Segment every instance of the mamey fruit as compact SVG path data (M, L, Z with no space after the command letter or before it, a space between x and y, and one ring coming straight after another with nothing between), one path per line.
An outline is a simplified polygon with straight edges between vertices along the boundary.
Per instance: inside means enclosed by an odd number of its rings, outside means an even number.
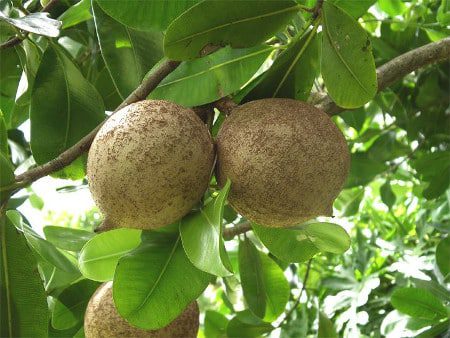
M324 112L306 103L290 99L263 99L247 103L234 109L224 122L218 134L217 143L218 168L216 173L220 185L224 185L228 177L232 183L228 199L231 205L242 215L252 221L262 225L280 227L298 224L320 215L331 215L333 202L342 188L348 174L350 157L344 137L339 130Z
M85 313L84 324L84 330L86 338L116 338L128 337L139 338L143 337L158 338L196 338L199 326L199 308L195 301L186 308L183 313L167 326L158 330L145 330L134 327L119 315L114 305L112 291L112 282L108 282L101 285L93 295L89 302Z
M89 152L87 167L87 174L90 190L97 205L105 217L105 227L123 227L147 229L162 227L176 221L189 212L200 199L208 186L214 160L214 151L211 137L206 127L193 111L173 103L161 100L146 100L128 105L109 118L96 135Z

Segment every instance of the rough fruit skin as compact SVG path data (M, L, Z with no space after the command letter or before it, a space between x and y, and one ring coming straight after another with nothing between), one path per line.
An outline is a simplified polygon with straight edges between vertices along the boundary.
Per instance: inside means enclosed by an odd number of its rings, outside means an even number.
M196 338L199 326L199 308L195 301L186 308L183 313L167 326L158 330L145 330L134 327L121 317L114 306L112 292L112 282L108 282L101 285L93 295L89 302L85 313L84 324L84 330L86 338L124 338L122 337L142 338L146 337L153 338Z
M345 139L339 130L324 112L306 103L290 99L271 98L249 102L234 109L222 125L217 138L217 152L218 162L216 174L220 185L224 185L227 177L232 181L231 190L228 197L230 203L241 215L258 224L273 227L283 227L298 224L320 215L331 215L333 202L342 188L349 171L350 155Z
M161 100L146 100L131 104L117 112L106 121L97 134L91 146L88 157L87 174L90 190L97 205L105 217L105 227L122 227L146 229L158 228L174 222L183 217L200 200L208 185L214 161L214 147L209 132L203 123L193 111L173 103Z

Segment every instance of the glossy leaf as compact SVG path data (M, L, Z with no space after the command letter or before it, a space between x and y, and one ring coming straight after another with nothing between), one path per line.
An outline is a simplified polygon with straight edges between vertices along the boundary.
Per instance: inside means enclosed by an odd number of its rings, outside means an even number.
M231 264L225 250L222 235L223 228L222 225L224 205L232 183L228 180L224 187L215 199L211 201L200 210L183 218L180 224L180 233L183 246L187 256L194 266L201 270L214 275L222 277L233 274Z
M162 32L143 32L132 29L111 18L94 2L93 7L97 35L105 64L117 90L122 101L139 85L147 72L160 60L163 55L162 48Z
M41 60L42 54L39 48L35 43L30 40L24 40L21 44L21 48L15 48L19 56L23 71L16 93L15 102L17 105L26 106L26 114L25 119L29 118L28 117L28 107L30 103L31 92L35 79L38 68ZM24 121L20 119L15 118L15 123L20 124Z
M59 34L59 30L61 25L60 21L49 18L47 13L38 12L29 14L23 17L17 18L11 18L7 17L4 13L0 11L0 21L4 21L14 26L19 29L29 32L34 33L45 36L53 37L57 37Z
M250 92L246 97L246 100L252 100L271 97L291 98L305 101L309 96L314 80L317 76L319 71L319 41L314 30L308 33L302 38L292 42L285 51L280 54L270 68L263 75L260 82Z
M257 236L273 255L286 262L305 262L319 252L327 252L339 254L345 252L350 247L350 239L345 230L336 224L328 223L307 223L299 226L283 229L270 228L261 226L254 224L252 226Z
M258 317L270 322L276 319L284 310L289 298L289 285L285 277L282 269L271 259L266 255L258 251L252 242L247 237L239 243L239 268L243 293L247 304L250 310Z
M70 251L80 251L86 243L89 240L95 235L91 232L89 232L84 230L64 227L56 226L46 226L43 230L47 240L52 243L56 246L62 249Z
M367 34L364 30L353 18L336 6L326 1L323 6L323 31L322 54L322 75L329 94L334 101L340 106L346 108L356 108L361 106L372 99L375 95L377 91L377 82L375 65L372 53L371 43Z
M178 16L194 4L199 0L179 0L175 1L169 0L160 0L156 1L138 0L129 1L117 0L95 0L107 14L124 25L132 28L144 31L163 30Z
M74 144L98 125L104 119L104 109L101 97L95 89L83 76L67 55L58 46L52 45L44 53L36 78L31 100L31 109L30 113L31 125L31 147L34 158L39 165L54 158ZM59 172L59 176L76 179L84 177L83 161L79 158L73 164Z
M48 330L48 311L45 291L37 268L37 263L23 235L17 231L13 224L5 217L0 217L0 329L0 336L5 337L46 337Z
M90 10L91 4L91 0L82 0L77 3L73 5L66 11L57 18L62 22L62 29L66 29L91 19L92 17Z
M167 76L155 90L151 93L150 97L157 99L165 99L186 106L195 106L211 102L230 94L237 90L249 80L257 71L273 50L271 46L257 46L259 47L244 49L232 49L228 47L202 58L182 63L176 70Z
M97 281L109 281L113 279L114 273L118 262L120 258L139 246L140 242L141 230L124 228L120 228L105 232L98 235L89 240L83 247L80 253L78 261L81 273L87 278Z
M171 23L166 32L164 43L164 52L169 59L178 60L186 60L202 56L214 46L221 46L230 45L235 48L242 48L254 46L264 41L284 27L299 9L295 2L290 0L270 1L258 1L257 7L250 1L233 2L231 7L229 1L217 0L206 0L190 8ZM207 13L207 17L200 19Z
M240 312L234 317L230 321L227 327L227 337L232 338L248 338L259 337L264 334L272 331L274 328L271 324L263 321L254 315L248 310Z
M39 165L54 158L74 144L98 125L104 118L104 108L101 96L96 90L82 75L78 69L61 48L52 44L44 53L36 78L32 93L30 116L31 122L31 147L34 158ZM59 176L75 179L84 177L83 159L78 158L73 164L59 172Z
M113 285L114 301L118 311L128 322L135 326L146 329L158 329L165 326L175 319L184 309L202 293L207 286L211 278L209 274L197 269L188 259L183 249L180 237L176 235L148 232L143 237L142 245L127 255L121 258L116 269ZM158 315L154 316L156 308Z
M70 273L77 273L78 270L73 261L66 256L61 252L51 243L41 237L29 226L23 222L21 214L14 210L10 210L6 212L6 214L10 221L15 225L18 230L22 231L29 245L43 260L64 271Z
M100 284L96 282L88 280L81 280L65 289L57 298L52 313L51 323L54 328L58 330L65 330L73 327L83 321L85 311L88 303L92 295L96 290Z
M395 290L391 297L391 303L397 310L412 317L433 320L437 320L441 318L447 317L447 313L446 309L440 300L430 292L424 289L414 288L400 288Z
M38 261L40 271L44 282L45 288L47 294L52 295L54 292L59 293L60 289L67 287L82 277L81 273L79 271L73 272L67 272L63 270L57 268L53 265L43 260Z
M440 271L444 277L447 277L450 273L450 236L441 240L436 248L436 263Z

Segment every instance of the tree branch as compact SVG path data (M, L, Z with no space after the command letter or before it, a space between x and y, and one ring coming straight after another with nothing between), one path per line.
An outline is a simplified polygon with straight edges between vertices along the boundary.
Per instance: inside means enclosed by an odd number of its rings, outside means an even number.
M230 240L234 238L234 237L238 235L246 232L252 229L251 226L250 222L242 222L244 223L237 224L233 227L225 229L224 228L223 234L223 238L226 240Z
M443 61L450 58L450 38L446 38L437 42L431 43L415 49L397 57L383 65L377 69L378 83L378 91L382 90L412 71L435 62ZM101 125L99 125L91 132L70 148L65 151L56 158L40 166L29 170L21 175L17 176L16 180L21 187L25 186L38 179L61 169L73 162L78 157L88 150L95 136ZM166 76L176 68L180 63L176 61L165 61L122 103L116 110L116 111L131 103L145 99L148 95L162 80ZM327 94L317 106L330 115L334 115L345 110L337 106ZM242 233L249 230L250 226L248 224L247 228L241 225L238 230L225 229L224 236L230 236L235 231L247 230L238 233ZM229 104L228 109L233 106Z
M28 34L29 33L26 33L23 38L17 36L12 38L1 44L0 45L0 50L8 48L13 47L21 43L23 40ZM40 10L40 12L49 12L56 4L59 0L51 0L47 5Z
M433 63L435 63L450 59L450 38L444 38L442 40L428 44L407 52L389 61L383 65L377 68L378 90L379 92L401 79L408 74L418 69ZM329 96L325 95L320 101L318 107L325 111L329 115L335 115L345 110L344 108L337 106Z
M81 155L88 150L95 137L96 134L106 120L93 130L74 145L62 153L54 159L40 166L31 169L16 177L16 181L23 187L36 180L62 169L70 164ZM167 60L169 61L162 62L159 66L148 78L144 80L138 88L134 91L116 108L115 112L129 104L135 102L145 99L152 90L169 74L179 66L180 62Z

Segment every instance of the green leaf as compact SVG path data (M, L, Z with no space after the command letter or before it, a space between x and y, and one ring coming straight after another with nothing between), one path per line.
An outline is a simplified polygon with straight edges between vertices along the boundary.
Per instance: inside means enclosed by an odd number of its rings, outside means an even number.
M82 0L72 6L57 18L62 22L62 29L66 29L70 27L74 26L86 21L90 20L92 17L90 10L91 4L91 0Z
M359 186L363 186L371 182L375 177L377 175L387 170L387 166L383 163L373 160L369 158L367 152L358 152L351 155L351 159L350 172L345 185L345 188L349 188Z
M31 147L34 158L38 164L42 164L56 157L63 151L73 145L104 120L104 108L101 96L91 84L87 81L69 58L60 48L52 44L44 53L36 78L32 93L30 114L31 124ZM59 172L57 176L75 179L84 178L84 167L82 158L78 158L73 164Z
M228 323L228 319L224 315L219 312L208 310L205 312L205 316L204 327L205 337L210 338L221 338L225 336Z
M124 228L120 228L102 233L92 238L85 244L80 253L78 261L81 273L87 278L97 281L109 281L113 279L117 264L120 258L139 246L141 239L141 230Z
M9 153L7 140L8 140L6 123L2 112L0 108L0 153L2 153L7 159L7 157Z
M29 106L31 98L31 92L39 65L42 57L42 53L37 45L32 40L26 39L17 47L15 49L19 57L21 65L23 70L15 96L15 104L23 108L15 112L11 120L11 124L20 125L29 117ZM25 114L17 114L18 112L23 113Z
M436 248L436 263L440 271L444 277L447 277L450 273L450 236L445 238L440 241Z
M431 199L438 197L445 192L450 184L450 152L446 151L438 151L433 153L426 153L411 163L423 180L429 182L428 187L423 191L424 198Z
M183 249L180 237L176 235L152 232L146 232L143 236L143 241L141 246L120 259L114 276L113 289L114 301L118 311L125 319L133 325L145 329L159 329L170 323L194 300L204 291L211 279L211 275L197 269L188 259Z
M396 200L396 196L392 189L392 188L389 181L386 181L380 188L380 195L381 199L386 206L390 209L391 209L393 205L394 205Z
M305 101L309 96L314 80L317 76L319 71L319 41L314 30L291 43L286 50L281 53L275 60L271 67L263 75L260 82L250 92L245 99L249 101L264 98L272 97L291 98Z
M230 45L235 48L251 47L264 41L272 35L282 29L296 13L299 9L295 2L290 0L268 1L264 0L258 1L257 7L253 2L247 1L233 2L231 7L229 1L217 0L206 0L190 8L171 23L166 32L164 43L164 52L169 59L178 60L186 60L202 56L214 46L221 46Z
M29 201L33 208L40 210L42 210L44 206L44 200L36 194L35 193L31 193L29 197Z
M450 290L449 290L443 286L432 280L428 281L416 278L411 279L413 280L414 284L417 288L426 289L432 293L437 297L447 302L450 302Z
M412 317L433 320L438 320L447 317L447 313L446 309L440 300L430 292L425 289L415 288L400 288L395 290L391 297L391 304L399 311Z
M210 202L200 210L183 218L180 223L180 233L183 246L187 256L194 266L201 270L214 275L222 277L232 275L232 269L231 264L225 250L222 236L223 226L222 227L224 205L232 183L228 179L227 182L216 198Z
M333 324L330 320L324 313L320 311L319 314L319 319L318 338L337 338L338 336L336 330L333 325Z
M264 334L272 331L274 328L271 324L263 321L254 315L248 310L240 312L234 317L230 321L227 327L227 337L232 338L248 338L259 337Z
M61 25L60 21L52 19L48 17L48 13L40 12L32 13L22 17L18 18L13 18L7 17L4 13L0 11L0 21L4 21L14 26L19 29L29 32L34 33L45 36L53 37L57 37L59 34L59 30Z
M182 63L175 71L168 75L154 91L150 94L150 98L159 99L166 99L184 106L195 106L211 102L230 94L237 90L249 80L255 73L273 50L273 47L267 46L257 46L257 47L246 49L237 49L225 48L202 58Z
M94 233L83 230L57 226L45 226L43 229L46 239L50 242L61 249L77 252L81 250L88 240L89 241L94 235Z
M53 265L42 260L37 263L39 263L39 269L43 278L46 292L50 295L54 292L59 293L60 289L68 286L74 282L80 279L81 275L80 271L72 272L67 272L63 270L57 268Z
M309 223L294 227L284 229L270 228L261 226L254 224L252 226L257 236L273 255L286 262L303 262L308 260L321 251L340 254L348 250L350 243L350 238L343 228L335 224L325 223Z
M0 169L1 167L0 174L0 203L9 196L12 185L15 181L14 168L9 160L4 153L0 152Z
M354 18L356 19L363 15L376 1L377 0L359 0L355 1L341 0L332 0L331 2L342 9Z
M371 43L367 34L361 26L349 15L334 5L326 1L323 6L323 30L322 55L321 69L323 78L329 94L334 101L340 106L344 108L356 108L363 105L374 97L377 91L377 85L376 70L372 52Z
M342 216L346 217L356 215L359 210L361 202L364 196L364 189L360 188L354 188L352 189L347 189L343 190L335 201L334 204L335 207L340 210Z
M53 244L45 240L33 231L31 227L24 223L21 214L14 210L10 210L6 212L6 214L9 220L15 225L18 230L22 231L29 245L36 253L40 257L47 262L60 269L66 272L76 274L78 270L74 263L76 263L57 249Z
M131 1L115 0L96 0L97 2L107 14L116 20L129 27L143 31L164 30L172 21L190 7L195 4L199 0L179 0L175 1L169 0L150 1L146 0L135 0Z
M37 267L36 260L28 246L23 235L19 233L11 222L5 217L0 217L0 332L0 336L5 337L46 337L48 332L48 319L47 298L45 292Z
M442 0L441 3L441 4L438 9L437 15L436 17L441 26L445 26L443 27L450 25L450 1L446 0Z
M163 55L162 46L162 39L163 37L161 32L143 32L132 29L111 18L93 1L93 9L97 34L103 58L108 71L121 98L122 101L140 84L145 75L160 59Z
M406 5L400 0L378 0L378 5L382 11L388 14L392 17L394 17L398 15L400 15L406 11L407 9Z
M58 330L65 330L73 327L83 321L85 311L88 303L92 295L100 285L99 283L88 280L81 280L65 289L58 297L53 308L51 322L53 327Z
M245 240L239 242L239 268L243 293L247 304L250 310L257 316L269 322L275 320L285 309L289 296L289 285L285 277L282 269L271 259L266 255L258 251L252 242L247 237Z

